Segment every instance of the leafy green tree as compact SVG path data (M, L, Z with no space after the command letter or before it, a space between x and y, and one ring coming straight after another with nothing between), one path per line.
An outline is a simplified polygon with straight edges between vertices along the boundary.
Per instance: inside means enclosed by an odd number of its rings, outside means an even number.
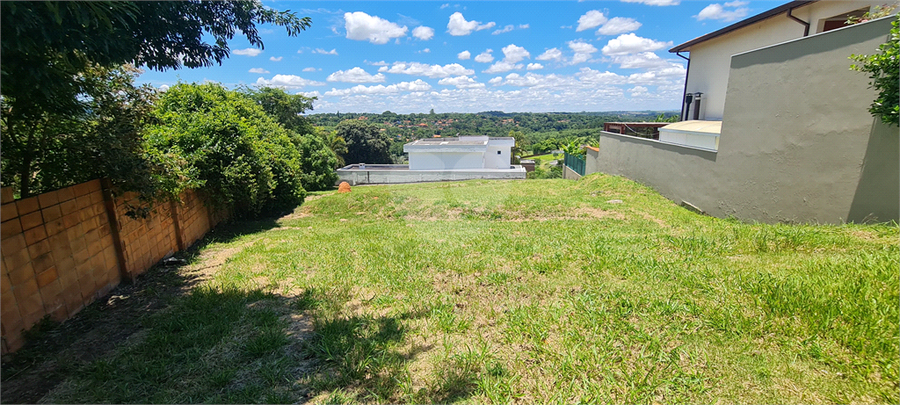
M51 111L26 118L7 113L16 100L5 96L2 100L3 117L1 131L3 185L14 186L22 197L68 186L100 177L107 177L113 180L114 184L127 191L138 191L146 195L155 195L157 185L153 180L158 168L143 154L142 141L143 129L151 120L150 112L157 92L148 86L135 86L133 81L139 70L126 66L110 69L93 65L75 78L86 91L83 110L66 113Z
M300 114L313 109L312 103L317 98L311 98L300 95L290 95L280 88L264 87L255 89L245 88L241 91L245 93L253 100L262 107L264 111L272 117L285 128L301 135L310 134L314 133L314 128L311 122Z
M571 155L582 157L586 156L586 152L583 146L586 144L586 140L581 138L577 138L572 140L567 144L563 145L562 149L566 154Z
M195 0L174 2L0 2L0 49L3 59L0 69L0 90L3 106L4 152L12 150L14 159L4 159L4 171L14 165L20 194L25 197L36 191L31 188L33 181L42 189L72 182L63 180L65 172L72 179L82 179L85 172L109 177L118 182L136 186L135 177L152 178L129 166L141 166L140 148L136 147L136 127L131 131L125 128L141 120L97 120L100 106L112 99L132 95L131 89L111 89L104 80L96 80L97 72L114 70L127 63L159 70L206 66L219 63L229 55L228 41L239 31L253 46L264 47L255 25L269 23L285 27L291 36L310 26L309 18L299 18L289 11L281 12L269 9L254 1L232 1L208 2ZM106 155L118 164L99 165L95 159L76 159L73 150L89 151L94 156ZM112 109L137 111L139 106L128 107L129 100ZM123 126L105 134L98 131L104 126ZM53 164L66 159L72 162L66 165ZM90 166L77 170L78 161ZM129 139L115 140L114 136L123 136Z
M383 164L392 162L390 152L391 141L386 135L379 131L379 127L357 120L347 120L342 122L336 127L337 135L346 141L347 153L344 160L349 164L358 163Z
M325 190L330 189L334 186L338 176L334 170L337 166L338 159L332 150L318 137L314 135L305 135L298 138L297 148L300 155L301 169L300 179L304 189L311 191Z
M228 41L241 32L252 46L264 47L255 25L269 23L284 27L292 37L312 24L310 18L298 18L294 13L269 9L254 1L206 1L192 0L173 2L92 2L84 1L62 2L1 2L0 7L0 45L3 57L0 91L4 96L16 98L17 107L23 108L39 106L44 110L70 111L80 107L78 95L84 93L83 83L73 79L87 68L96 65L110 68L128 63L156 70L203 67L222 62L229 54Z
M336 130L329 131L321 127L315 127L314 133L334 154L336 158L335 169L346 165L344 158L348 151L346 142L342 137L338 136Z
M512 157L512 164L520 164L520 157L526 155L526 151L530 149L531 144L527 137L525 137L524 133L520 131L511 130L507 136L515 138L515 143L511 151Z
M887 42L879 46L879 53L874 55L852 55L851 58L860 64L851 65L851 69L869 74L870 82L870 88L874 88L879 94L868 109L873 116L880 119L884 124L896 126L900 125L900 78L900 13L893 20L889 38Z
M228 90L215 83L203 84L179 84L170 88L158 101L155 116L159 123L148 130L147 147L156 156L173 155L181 157L184 174L210 195L215 203L232 205L239 216L253 216L265 211L295 207L307 194L302 186L303 166L300 150L304 140L292 138L293 133L286 130L264 112L261 107L239 92Z

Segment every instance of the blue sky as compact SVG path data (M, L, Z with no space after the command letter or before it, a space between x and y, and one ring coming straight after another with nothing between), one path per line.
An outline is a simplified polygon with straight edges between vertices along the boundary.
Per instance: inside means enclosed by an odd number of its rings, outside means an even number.
M147 71L138 80L164 89L178 82L216 81L230 87L242 84L277 86L291 93L318 97L313 112L382 112L388 110L398 113L445 112L471 112L498 110L509 112L679 110L687 63L667 50L671 47L781 4L767 1L733 1L625 0L621 1L391 2L318 2L264 1L265 5L280 10L290 10L312 18L312 28L291 38L280 27L264 26L260 29L266 49L251 48L244 37L236 37L230 44L233 54L219 66L163 72Z

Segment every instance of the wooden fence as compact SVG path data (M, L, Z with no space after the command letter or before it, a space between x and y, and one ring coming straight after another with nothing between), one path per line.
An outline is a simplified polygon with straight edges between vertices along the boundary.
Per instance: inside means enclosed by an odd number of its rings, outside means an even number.
M196 192L188 191L181 195L181 203L155 203L146 218L134 219L125 214L129 206L140 206L137 194L129 193L114 199L106 181L95 180L24 199L13 200L12 188L3 188L0 209L0 274L0 331L3 354L18 350L23 344L23 333L47 315L57 321L66 320L98 298L106 295L123 280L130 280L148 269L166 256L189 246L226 217L228 213L209 210Z

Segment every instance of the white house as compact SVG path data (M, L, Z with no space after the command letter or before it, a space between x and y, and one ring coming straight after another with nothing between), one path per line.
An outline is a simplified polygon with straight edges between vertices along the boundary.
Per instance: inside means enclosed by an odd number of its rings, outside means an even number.
M875 6L885 4L886 0L867 1L863 0L842 1L829 0L825 1L793 1L673 47L668 51L688 60L682 115L682 120L723 120L732 55L845 27L845 22L851 16L861 16ZM688 53L689 58L681 54Z
M750 221L832 223L899 220L900 207L900 142L896 126L888 126L867 111L876 96L865 73L851 70L851 55L870 54L891 38L890 31L895 15L851 25L843 24L851 16L860 16L885 1L792 1L677 46L669 50L689 60L681 122L661 127L658 141L603 131L599 137L599 147L588 149L584 173L600 172L621 175L646 184L672 200L719 217L732 217Z
M717 150L722 124L702 121L723 121L732 56L789 41L846 27L845 21L852 16L860 17L875 6L882 5L884 1L842 1L836 0L814 1L793 1L678 45L668 51L688 60L682 109L682 121L659 129L659 141L690 146L705 149Z
M409 153L409 170L447 170L470 169L512 169L511 162L511 149L515 144L515 139L511 137L463 136L456 138L443 138L421 139L404 145L404 152Z
M337 170L339 181L348 181L351 185L362 184L381 184L463 180L476 179L526 179L526 170L520 165L511 165L511 149L515 144L515 139L510 137L463 136L456 138L443 138L421 139L404 145L404 152L409 153L409 165L352 164Z

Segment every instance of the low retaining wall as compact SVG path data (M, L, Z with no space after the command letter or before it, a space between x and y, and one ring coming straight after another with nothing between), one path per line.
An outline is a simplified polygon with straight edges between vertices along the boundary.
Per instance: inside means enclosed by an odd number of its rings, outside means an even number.
M567 166L563 166L563 179L567 179L576 180L580 179L582 176L577 173L573 170Z
M24 199L14 201L11 187L2 189L2 202L0 206L2 242L0 280L0 333L3 354L18 350L23 343L22 334L47 315L57 321L66 320L96 299L105 295L122 281L135 278L167 255L189 246L227 216L227 212L213 212L206 207L197 193L188 190L181 195L182 203L156 203L145 219L132 219L125 214L129 206L140 206L136 193L129 193L116 199L99 179Z
M338 183L345 181L352 185L365 184L388 184L466 180L477 179L526 179L526 170L521 166L513 166L514 169L505 170L495 169L437 170L409 170L407 165L367 165L363 169L357 165L353 165L337 170L338 178Z

